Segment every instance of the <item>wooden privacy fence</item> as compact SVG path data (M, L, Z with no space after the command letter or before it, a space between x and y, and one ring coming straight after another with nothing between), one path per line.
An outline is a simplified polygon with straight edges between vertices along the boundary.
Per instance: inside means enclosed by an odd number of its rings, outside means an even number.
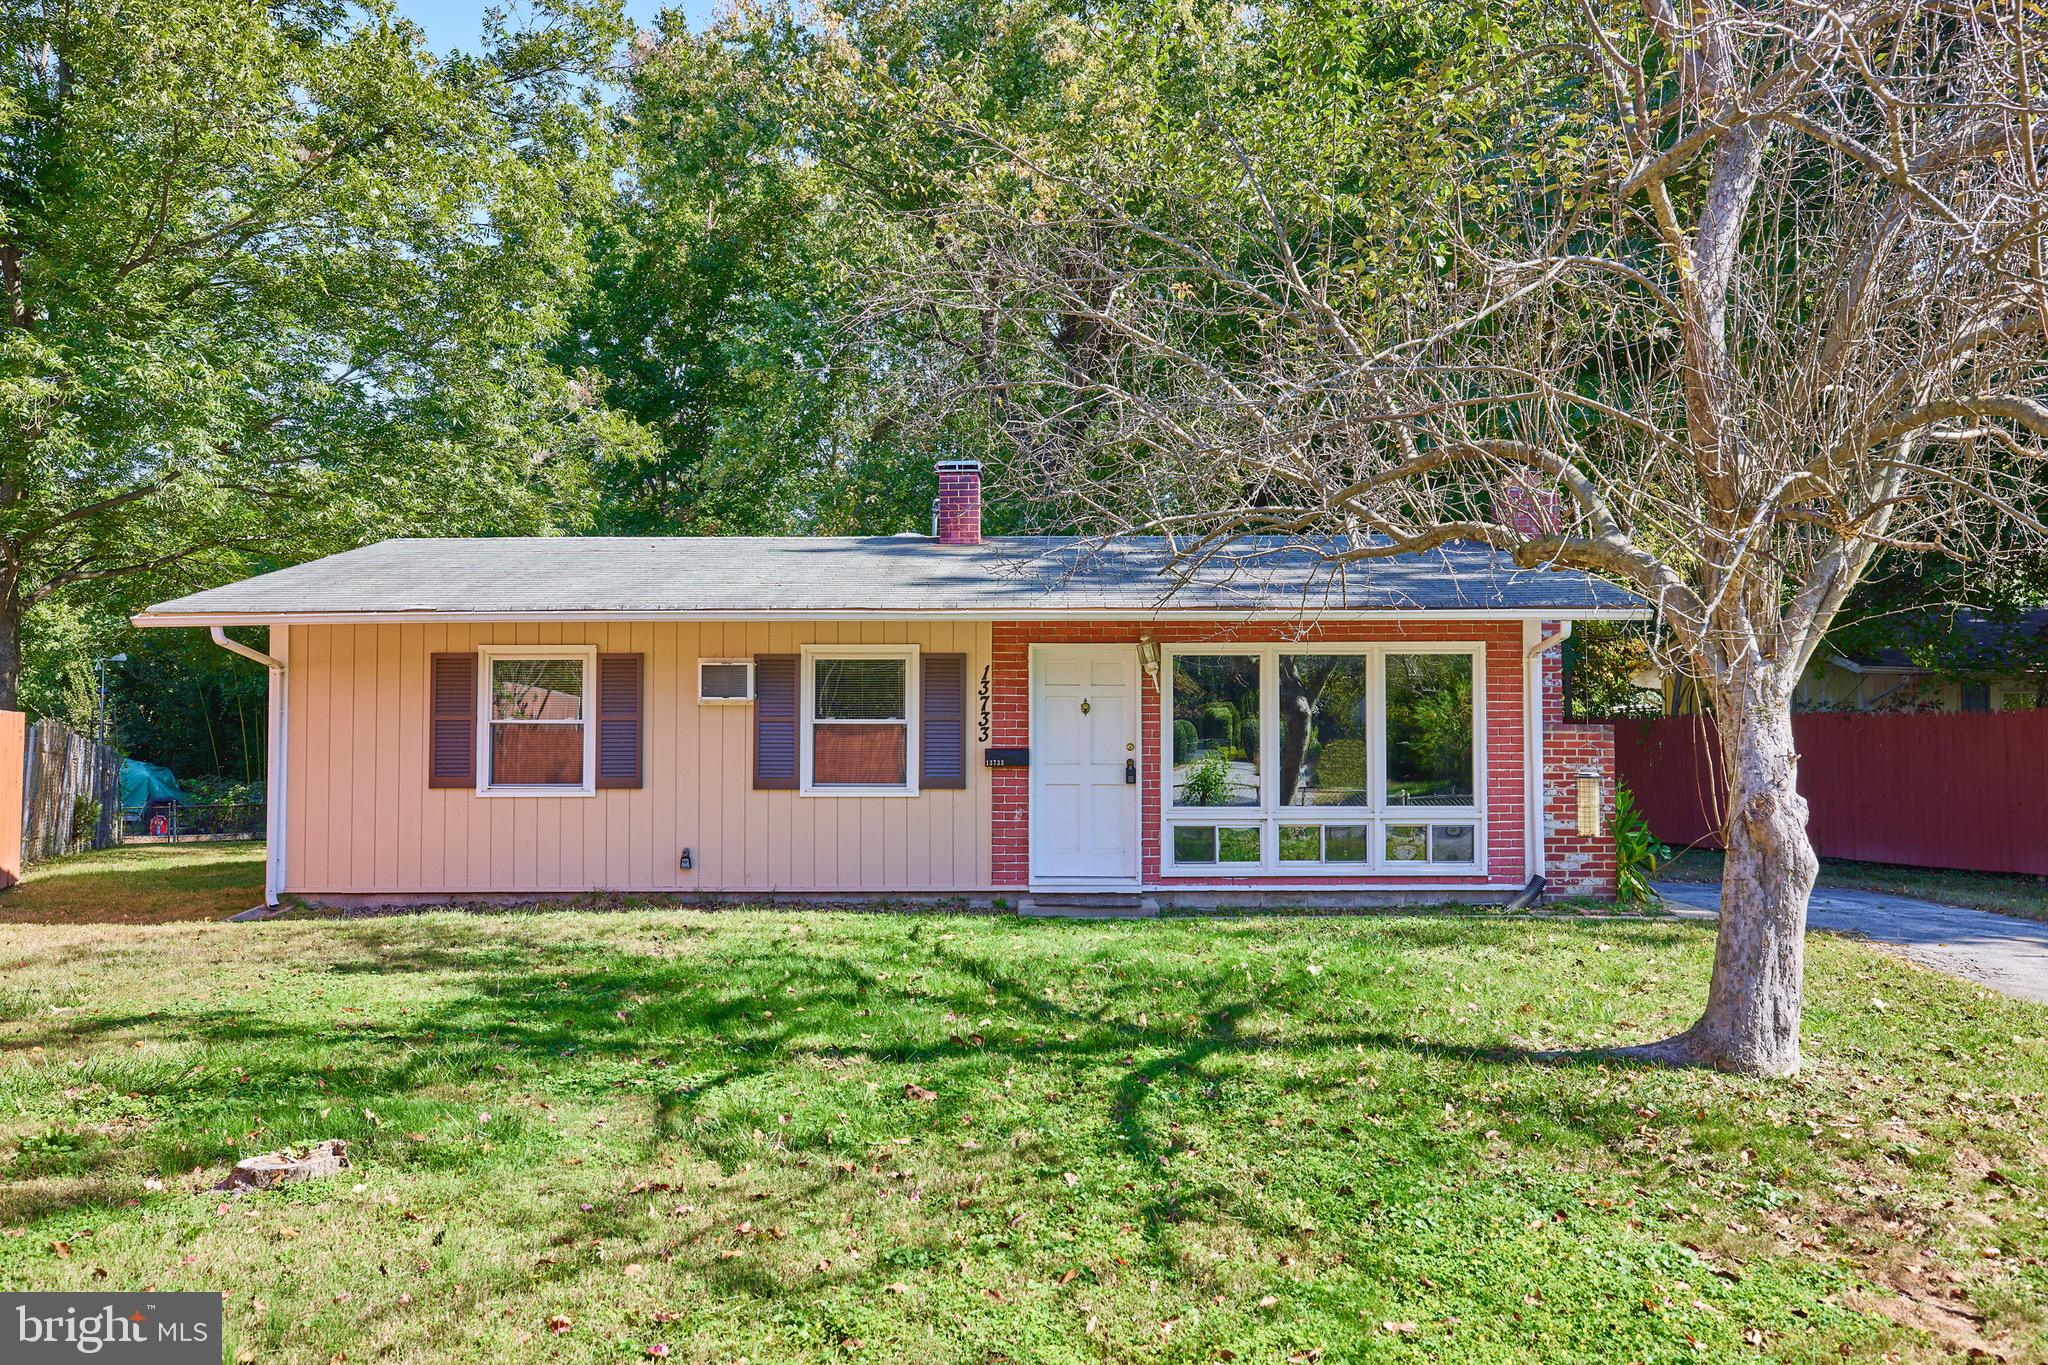
M1941 868L2048 875L2048 710L1981 714L1912 714L1826 713L1794 716L1792 731L1800 757L1798 785L1809 806L1809 834L1820 856ZM1632 790L1654 834L1668 844L1719 847L1724 797L1719 744L1711 718L1685 716L1615 723L1618 779Z
M112 746L101 744L53 720L44 719L28 727L23 782L22 860L28 864L82 848L107 846L116 841L115 821L121 756Z

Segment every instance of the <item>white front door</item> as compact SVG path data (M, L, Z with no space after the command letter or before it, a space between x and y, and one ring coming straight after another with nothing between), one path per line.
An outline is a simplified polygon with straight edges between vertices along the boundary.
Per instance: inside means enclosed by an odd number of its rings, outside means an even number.
M1139 878L1139 698L1135 646L1039 645L1031 650L1030 784L1031 794L1029 835L1032 881L1135 885Z

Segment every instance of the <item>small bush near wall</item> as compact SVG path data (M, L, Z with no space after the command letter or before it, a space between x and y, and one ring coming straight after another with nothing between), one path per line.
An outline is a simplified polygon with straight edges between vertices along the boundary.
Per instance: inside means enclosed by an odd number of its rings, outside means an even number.
M1619 785L1615 792L1612 830L1616 859L1617 898L1624 902L1648 900L1655 896L1649 882L1656 870L1670 855L1670 849L1655 839L1630 790Z

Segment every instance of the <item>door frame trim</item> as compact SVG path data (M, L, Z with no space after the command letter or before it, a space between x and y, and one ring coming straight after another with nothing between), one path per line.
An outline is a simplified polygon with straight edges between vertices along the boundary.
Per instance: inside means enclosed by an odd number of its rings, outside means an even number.
M1134 797L1130 829L1130 875L1125 878L1044 874L1037 871L1035 842L1038 829L1039 779L1035 762L1027 770L1027 885L1031 890L1129 892L1143 886L1144 766L1143 735L1145 705L1136 642L1033 642L1027 648L1027 732L1035 749L1039 738L1038 689L1040 653L1048 650L1117 652L1123 659L1131 700L1130 721L1133 731L1127 742L1135 746L1129 751L1138 768L1139 782L1131 789Z

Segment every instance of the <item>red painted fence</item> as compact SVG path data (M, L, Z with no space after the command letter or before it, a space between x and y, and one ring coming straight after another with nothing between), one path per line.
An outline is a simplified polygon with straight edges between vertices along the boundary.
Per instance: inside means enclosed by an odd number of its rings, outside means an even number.
M1820 856L1921 866L2048 875L2048 709L2006 713L1900 715L1843 713L1796 715L1792 728L1800 756L1799 787L1809 805L1809 833ZM1720 753L1712 722L1697 716L1615 722L1617 775L1633 792L1656 837L1670 844L1718 847L1723 799Z

